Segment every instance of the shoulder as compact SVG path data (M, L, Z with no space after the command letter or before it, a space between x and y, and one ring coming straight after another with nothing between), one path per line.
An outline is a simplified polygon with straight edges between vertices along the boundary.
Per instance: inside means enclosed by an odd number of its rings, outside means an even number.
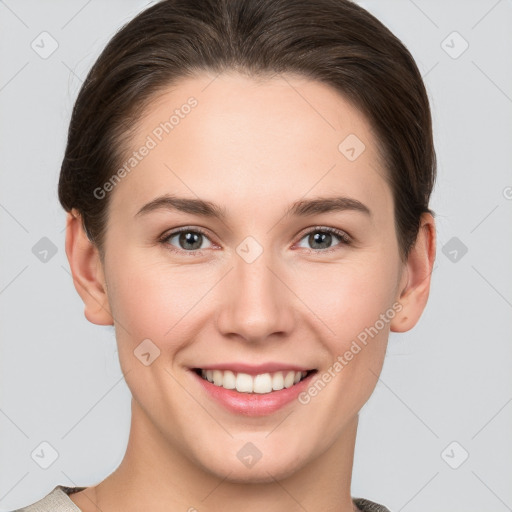
M84 487L68 487L60 485L57 485L50 493L38 501L13 512L82 512L73 502L68 495L74 492L78 492L86 488Z
M391 512L385 506L363 498L353 498L353 502L358 508L362 512Z
M50 493L38 501L34 503L12 512L82 512L71 500L68 495L73 492L78 492L86 488L84 487L69 487L57 485ZM390 512L388 508L372 501L362 498L353 498L353 502L361 512Z

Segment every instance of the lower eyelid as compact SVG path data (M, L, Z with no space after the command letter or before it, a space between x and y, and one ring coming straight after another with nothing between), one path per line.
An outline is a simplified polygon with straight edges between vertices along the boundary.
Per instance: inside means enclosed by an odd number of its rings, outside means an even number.
M312 252L319 253L323 253L335 250L338 245L350 245L352 241L351 237L347 234L345 232L332 229L317 227L305 233L299 238L299 242L308 236L313 233L320 232L328 233L338 238L340 243L325 249L318 249L304 248ZM210 248L210 247L203 249L187 250L174 246L169 243L170 239L184 232L192 232L201 234L206 239L210 242L211 246L215 246L215 243L210 238L208 234L196 228L194 229L183 229L166 234L158 240L163 244L170 246L174 252L187 253L191 255L201 255L203 251Z
M170 244L170 240L175 237L181 234L181 233L185 233L189 232L201 234L203 238L209 241L212 247L214 245L209 236L205 233L197 229L183 229L181 230L175 231L165 235L160 239L160 242L170 246L178 252L192 253L199 253L211 247L208 247L204 249L186 250L179 247L173 246L175 245Z
M351 244L352 240L350 236L344 232L330 229L322 228L317 228L309 231L304 234L299 240L299 242L305 238L313 233L321 232L330 234L335 237L339 239L339 243L331 247L324 249L315 249L305 248L310 251L315 252L328 252L335 249L339 245L346 246Z

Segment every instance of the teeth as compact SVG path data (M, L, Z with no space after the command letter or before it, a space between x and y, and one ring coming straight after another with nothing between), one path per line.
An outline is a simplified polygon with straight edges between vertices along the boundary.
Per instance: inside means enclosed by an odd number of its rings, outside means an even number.
M222 381L218 384L227 389L235 389L236 387L236 378L235 374L231 371L227 370L229 371L221 372L220 371L221 375L223 373Z
M252 393L254 384L253 379L250 375L242 373L238 373L236 379L236 390L240 392L245 392Z
M272 373L259 374L254 376L244 373L238 373L236 374L229 370L224 371L220 370L201 370L202 377L217 386L227 389L235 389L239 392L264 394L280 390L284 388L289 388L296 384L306 376L308 372L300 372L292 371L284 372L280 371Z
M280 390L284 388L284 381L283 372L278 372L274 373L272 380L272 389L275 390Z

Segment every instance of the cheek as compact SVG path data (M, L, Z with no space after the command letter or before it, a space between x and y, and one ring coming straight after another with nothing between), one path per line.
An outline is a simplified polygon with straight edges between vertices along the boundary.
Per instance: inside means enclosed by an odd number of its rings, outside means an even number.
M362 255L355 252L340 263L332 264L320 264L296 272L296 280L292 287L318 320L318 324L327 339L331 340L331 349L337 353L345 351L346 345L377 323L377 328L385 336L389 322L384 325L379 320L383 314L388 316L394 312L389 310L393 304L398 275L391 256L381 258L376 250Z
M109 275L109 299L115 320L121 327L116 331L121 350L133 350L142 340L149 339L158 346L162 353L174 354L180 347L195 337L195 332L202 324L200 316L205 313L208 307L208 290L215 281L214 276L209 277L206 270L197 271L190 265L181 267L164 264L160 261L142 260L142 258L125 256L124 262L118 262Z
M171 357L200 333L211 320L211 316L222 303L222 295L229 292L219 280L226 271L214 266L184 261L180 264L169 264L163 255L155 253L154 257L150 258L140 250L117 255L116 264L109 269L109 299L115 320L121 326L118 331L119 350L132 350L145 339L151 339L160 349ZM314 323L319 339L323 339L333 357L345 353L354 339L364 339L365 334L392 305L394 288L397 276L392 270L393 256L381 257L382 251L354 251L338 262L302 262L291 272L281 271L283 279L294 293L290 295L289 307L297 308L302 312L299 322L309 318L308 323ZM379 337L387 336L388 326L379 326Z
M301 291L302 297L306 297L316 317L322 320L316 322L323 335L321 339L328 351L330 358L310 386L300 398L309 413L325 425L324 433L327 439L338 436L348 418L353 418L370 397L376 385L385 357L390 323L396 313L393 305L396 274L374 258L373 262L367 261L363 264L332 265L328 275L310 274Z

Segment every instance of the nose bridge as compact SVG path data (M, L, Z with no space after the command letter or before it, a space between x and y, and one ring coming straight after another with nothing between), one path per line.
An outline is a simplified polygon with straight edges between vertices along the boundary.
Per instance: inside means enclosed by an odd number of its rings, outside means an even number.
M279 277L278 265L271 250L264 250L261 244L251 237L247 237L236 249L236 254L233 255L233 269L225 283L223 293L226 299L221 301L221 309L218 316L218 326L224 334L237 333L248 341L256 341L261 340L275 333L285 333L291 329L293 317L292 311L293 307L290 293Z

